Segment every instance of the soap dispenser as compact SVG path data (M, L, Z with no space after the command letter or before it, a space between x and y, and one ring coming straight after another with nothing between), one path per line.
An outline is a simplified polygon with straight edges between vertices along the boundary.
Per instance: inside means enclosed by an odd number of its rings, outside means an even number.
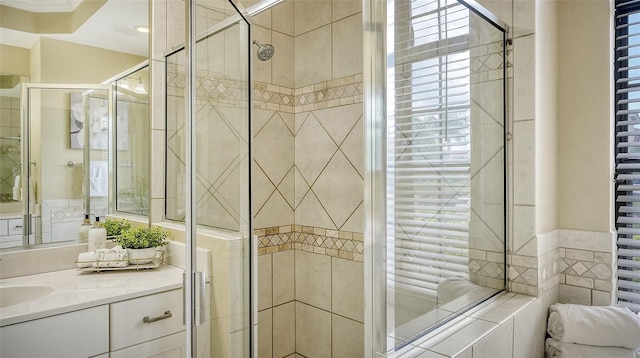
M102 225L98 216L96 218L94 225L88 232L88 247L89 251L93 251L97 249L105 249L107 241L106 238L106 229Z
M91 223L89 214L85 214L85 215L82 226L80 226L78 233L78 239L82 241L88 239L88 232L93 226Z

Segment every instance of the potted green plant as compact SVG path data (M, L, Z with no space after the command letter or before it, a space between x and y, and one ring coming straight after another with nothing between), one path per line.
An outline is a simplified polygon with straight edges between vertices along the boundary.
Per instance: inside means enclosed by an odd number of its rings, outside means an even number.
M108 239L114 239L119 236L123 234L123 233L131 228L131 223L125 219L107 218L102 226L106 229Z
M156 256L157 247L165 246L168 242L169 232L159 227L138 227L140 228L129 229L123 232L120 236L115 238L114 241L128 251L129 259L129 264L145 264L151 262Z

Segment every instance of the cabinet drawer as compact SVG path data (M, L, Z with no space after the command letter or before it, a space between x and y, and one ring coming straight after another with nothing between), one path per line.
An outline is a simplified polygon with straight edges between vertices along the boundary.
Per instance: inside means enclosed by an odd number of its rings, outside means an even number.
M185 331L151 341L113 352L112 351L109 358L136 358L140 357L149 358L182 358L186 356L185 348L186 340Z
M11 219L9 220L8 221L8 235L22 235L23 231L23 220L21 219Z
M69 358L76 357L92 357L108 352L108 344L109 340L108 333L108 307L105 305L92 308L7 326L0 328L0 357L27 357L31 358L40 357L46 358L59 357Z
M111 351L117 350L172 334L184 330L183 319L183 294L181 289L161 293L116 303L110 305L110 313L111 323L110 327ZM142 320L148 316L151 322L147 323ZM167 317L164 312L170 312L171 317ZM154 317L159 319L154 321Z

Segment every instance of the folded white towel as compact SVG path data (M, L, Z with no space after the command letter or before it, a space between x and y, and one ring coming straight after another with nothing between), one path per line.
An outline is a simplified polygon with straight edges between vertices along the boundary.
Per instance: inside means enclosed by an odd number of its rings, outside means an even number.
M89 170L90 190L90 197L104 197L108 196L108 161L91 161Z
M463 277L457 276L446 278L446 279L439 283L437 290L437 296L438 304L441 305L445 304L459 297L476 289L480 288L480 286L474 284L470 281Z
M614 306L588 306L569 304L554 304L550 308L547 331L552 338L564 343L586 344L596 346L622 347L635 350L640 347L640 318L626 307Z
M97 249L95 252L95 262L93 266L98 268L103 267L124 267L128 266L128 252L120 246L116 246L111 249Z
M552 338L548 338L545 343L546 355L547 358L626 358L640 358L640 352L629 349L618 347L603 347L575 344L561 342Z
M80 268L84 268L91 267L95 260L95 252L93 251L89 251L91 252L80 253L78 256L77 262L77 266Z
M12 197L14 201L21 201L21 176L17 174L14 180L14 184L12 190Z

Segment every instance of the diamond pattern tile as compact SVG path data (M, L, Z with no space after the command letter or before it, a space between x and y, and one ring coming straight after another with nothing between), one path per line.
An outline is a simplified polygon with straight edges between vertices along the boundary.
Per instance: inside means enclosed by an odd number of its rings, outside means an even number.
M319 123L311 112L297 134L295 142L296 166L301 174L308 183L313 183L318 177L337 149L336 145L328 134Z
M316 182L312 187L312 191L314 192L338 228L341 228L349 217L363 200L363 179L347 159L342 152L338 151L321 174Z

